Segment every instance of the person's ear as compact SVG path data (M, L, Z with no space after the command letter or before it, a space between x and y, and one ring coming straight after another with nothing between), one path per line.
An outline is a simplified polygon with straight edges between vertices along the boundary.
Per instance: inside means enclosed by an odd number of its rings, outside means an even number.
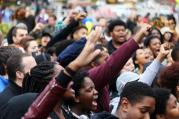
M14 35L12 38L13 43L15 43L16 39L16 37Z
M77 32L76 32L74 33L73 34L73 39L77 37Z
M156 117L156 119L165 119L165 116L162 114L157 114Z
M127 98L123 97L120 102L120 108L122 112L128 112L129 107L130 105L130 103Z
M176 86L176 91L179 92L179 86Z
M23 73L20 71L16 71L16 75L17 79L24 79L24 73Z

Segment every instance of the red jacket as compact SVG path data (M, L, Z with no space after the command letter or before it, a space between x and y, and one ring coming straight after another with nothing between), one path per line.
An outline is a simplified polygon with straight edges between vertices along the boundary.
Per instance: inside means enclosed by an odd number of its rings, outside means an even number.
M65 89L60 86L55 79L51 81L50 82L40 94L32 104L29 108L27 113L26 113L22 119L46 119L53 110L53 109L55 106L59 101L62 97L65 91Z
M115 77L119 75L120 70L121 70L128 60L132 55L138 48L138 44L132 39L130 39L119 48L111 54L108 60L103 64L89 70L89 76L93 81L95 85L95 87L99 93L99 95L100 95L100 92L102 92L102 96L100 96L98 96L102 98L100 100L99 98L98 105L98 111L104 111L104 110L109 112L109 101L110 103L109 96L108 85Z
M114 77L116 77L125 64L131 56L138 48L138 44L132 39L125 43L112 54L106 62L106 63L99 66L91 69L90 71L89 69L89 75L90 77L93 81L97 90L99 91L103 91L101 98L103 105L104 110L109 111L109 93L107 87L106 87ZM47 85L45 89L38 97L33 103L30 107L28 111L23 118L24 119L46 119L51 112L52 112L53 108L61 98L65 91L65 89L64 89L53 80L53 82L51 82ZM102 102L97 102L100 103Z

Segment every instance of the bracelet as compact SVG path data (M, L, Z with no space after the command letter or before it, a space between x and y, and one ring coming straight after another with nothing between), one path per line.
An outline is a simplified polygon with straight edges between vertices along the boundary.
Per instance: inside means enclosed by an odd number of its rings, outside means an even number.
M76 71L73 71L71 68L67 67L65 69L67 73L68 73L72 76L74 76L76 73Z

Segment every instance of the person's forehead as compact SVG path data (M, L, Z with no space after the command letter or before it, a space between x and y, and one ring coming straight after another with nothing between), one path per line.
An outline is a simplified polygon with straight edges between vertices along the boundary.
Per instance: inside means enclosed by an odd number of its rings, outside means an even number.
M160 39L158 38L154 38L152 39L151 39L150 43L159 42L160 42Z
M160 32L155 29L154 30L153 28L152 33L158 33Z
M175 20L171 19L169 20L168 21L168 22L173 23L175 22L173 21Z
M137 107L142 107L151 108L155 107L155 98L153 97L147 96L142 97L139 101L136 102Z
M27 30L25 29L17 29L17 34L22 34L27 33Z
M113 28L116 29L124 29L126 28L122 25L117 25Z
M79 28L81 29L77 30L77 32L83 32L88 30L84 28Z
M90 79L92 78L86 77L84 79L83 85L85 86L89 86L94 84L92 80Z
M145 52L144 51L144 49L139 49L135 52L138 54Z

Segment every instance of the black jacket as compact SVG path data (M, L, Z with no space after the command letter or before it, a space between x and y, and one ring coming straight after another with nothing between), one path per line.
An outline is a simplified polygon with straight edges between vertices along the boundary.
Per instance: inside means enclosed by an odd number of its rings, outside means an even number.
M0 93L0 114L1 116L3 111L5 107L5 106L12 97L19 95L22 93L22 88L18 86L18 85L13 82L9 80L9 85L3 90L4 91Z
M69 34L72 33L73 29L77 27L79 24L79 22L74 20L75 21L73 21L63 29L55 36L54 37L51 41L50 39L50 41L47 45L47 47L51 47L52 46L56 43L60 41L66 40Z
M14 97L9 100L7 104L3 107L3 111L1 113L0 119L20 119L27 111L29 106L30 106L37 96L37 93L27 93L25 94L19 95Z
M0 107L9 101L9 99L10 99L15 96L18 95L20 95L22 92L22 88L18 86L18 85L13 82L9 80L9 85L3 90L4 91L0 93Z

